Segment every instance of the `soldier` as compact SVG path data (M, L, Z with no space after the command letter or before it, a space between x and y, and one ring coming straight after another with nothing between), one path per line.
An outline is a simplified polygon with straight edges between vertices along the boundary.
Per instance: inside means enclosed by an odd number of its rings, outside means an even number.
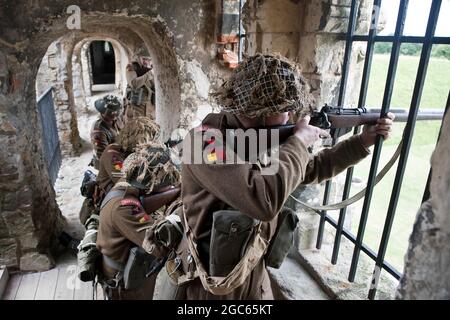
M145 65L142 61L143 58L136 56L131 64L128 64L126 68L127 86L127 104L124 115L126 122L137 116L145 116L155 119L155 87L152 69L152 65L147 63Z
M148 300L152 299L156 276L156 272L149 277L133 271L148 265L150 259L164 259L165 249L154 245L147 245L149 238L149 232L164 215L155 210L172 202L178 198L180 189L178 188L180 177L178 169L172 162L168 149L162 145L158 147L143 148L127 157L124 163L123 170L125 177L117 183L102 202L97 242L97 246L103 255L102 268L103 278L101 282L106 294L109 299L139 299ZM158 196L162 194L166 195L158 204L152 199L153 195ZM149 203L145 200L150 197ZM143 270L145 274L149 270ZM150 209L147 203L151 204ZM136 248L141 248L136 252Z
M256 55L241 63L217 94L217 99L223 110L218 114L209 114L204 120L201 127L191 131L193 138L208 128L216 128L221 131L240 128L244 129L286 124L290 112L296 112L302 116L296 123L294 134L278 149L279 168L274 174L262 175L263 163L221 164L217 161L223 156L220 150L212 148L208 152L208 160L201 164L182 163L182 196L186 235L178 248L177 254L182 260L181 274L190 275L183 285L184 294L177 297L183 299L273 299L264 255L276 229L279 215L288 196L301 184L318 183L334 176L363 159L370 154L369 147L373 145L378 134L388 139L394 116L390 113L375 126L367 126L362 133L339 143L334 147L323 151L312 157L307 150L320 137L330 136L327 132L309 124L310 103L306 95L306 84L292 63L282 58L270 55ZM249 235L239 248L224 248L228 253L211 251L216 237L233 241L245 234L244 230L256 230L253 236ZM231 210L238 213L236 223L228 229L216 228L216 217L227 212ZM230 265L216 265L217 261L226 260L235 252L241 253L239 264ZM227 269L232 273L218 272Z
M120 132L117 138L117 143L110 144L103 153L100 159L99 172L97 178L97 182L102 194L106 194L119 179L122 176L121 171L124 159L130 154L135 151L136 147L144 145L157 145L160 135L160 128L158 124L151 119L146 117L138 117L126 123Z
M103 152L108 145L115 142L118 134L123 125L119 117L122 107L118 98L112 95L108 95L100 99L95 101L94 106L100 113L100 117L94 124L91 130L91 141L94 147L93 154L93 158L91 163L95 169L99 169L99 160Z
M135 151L135 148L140 145L159 145L158 141L160 133L159 125L149 118L143 117L139 117L126 123L116 138L117 142L109 144L103 152L99 161L99 171L95 181L96 186L92 196L85 199L80 212L80 222L84 225L90 215L98 210L103 198L114 185L123 175L121 171L124 159L130 154Z

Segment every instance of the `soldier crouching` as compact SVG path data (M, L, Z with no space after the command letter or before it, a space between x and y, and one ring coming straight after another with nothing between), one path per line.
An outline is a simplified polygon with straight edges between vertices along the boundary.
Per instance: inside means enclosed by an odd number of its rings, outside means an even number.
M179 197L179 190L180 173L172 161L166 147L156 147L144 148L128 156L123 165L124 178L120 179L103 200L100 213L100 222L97 241L97 246L102 254L102 268L103 278L100 282L108 299L127 299L152 300L158 267L167 252L164 247L156 245L148 245L148 237L149 231L165 218L165 213L160 209L174 201ZM165 195L160 203L155 200L146 201L148 197Z

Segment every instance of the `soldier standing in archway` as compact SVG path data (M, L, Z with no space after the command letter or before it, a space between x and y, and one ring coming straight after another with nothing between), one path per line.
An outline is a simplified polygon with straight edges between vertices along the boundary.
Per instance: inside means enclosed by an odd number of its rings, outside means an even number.
M129 120L138 116L144 116L155 119L155 86L151 63L143 58L135 56L133 59L132 63L127 65L126 70L127 86L126 101L126 107L124 113L125 122L129 121Z

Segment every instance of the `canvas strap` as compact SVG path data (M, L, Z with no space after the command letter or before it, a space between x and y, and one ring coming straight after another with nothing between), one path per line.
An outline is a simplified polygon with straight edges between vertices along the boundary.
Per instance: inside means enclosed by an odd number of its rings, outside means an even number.
M252 238L247 247L244 255L239 262L229 274L225 277L217 277L209 276L201 262L199 256L197 249L197 245L194 239L192 230L190 228L187 222L185 211L183 209L183 214L186 230L187 242L196 266L196 271L201 281L204 288L211 293L215 295L227 295L242 285L245 281L249 279L250 275L266 252L269 242L269 241L262 236L262 223L260 222L255 229Z

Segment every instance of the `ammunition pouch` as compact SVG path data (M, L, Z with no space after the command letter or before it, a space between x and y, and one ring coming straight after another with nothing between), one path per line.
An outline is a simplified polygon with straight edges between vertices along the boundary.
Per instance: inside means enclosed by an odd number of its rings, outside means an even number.
M104 255L103 258L103 262L109 267L117 271L117 273L114 279L104 281L113 289L119 286L126 290L130 290L138 288L143 285L147 277L160 271L163 265L163 263L159 261L153 256L147 253L140 247L131 248L127 262L124 266L120 263ZM115 282L115 286L111 286L110 281Z
M97 176L91 170L87 170L84 172L84 176L80 189L82 197L83 196L87 198L93 198L95 193L95 191L97 184L96 180Z
M184 298L185 293L186 285L189 281L182 281L186 277L181 269L182 262L180 257L170 257L166 262L164 268L160 271L161 282L160 280L161 285L158 296L155 296L157 300L179 300Z
M143 103L145 94L144 89L145 91L147 90L143 87L137 88L139 89L134 89L130 87L127 87L126 95L128 100L130 103L130 104L139 106L140 105Z
M224 276L213 276L208 274L200 259L198 251L198 244L195 240L192 232L187 222L185 214L183 214L185 222L187 243L189 250L188 263L191 259L195 267L195 273L190 277L199 277L204 289L215 295L228 295L247 281L253 271L264 255L268 246L268 241L262 229L263 224L252 219L253 220L251 224L242 223L241 230L246 229L245 226L253 225L250 238L247 241L245 236L239 236L242 241L242 245L246 248L239 248L239 254L244 254L230 272ZM233 251L229 248L222 249L222 254L226 255ZM232 220L232 214L228 220ZM229 263L227 259L224 264ZM235 215L239 212L234 211Z
M99 216L95 214L92 214L85 224L87 230L84 237L80 243L78 247L77 259L78 261L78 276L81 281L85 282L94 281L97 274L99 258L101 255L100 251L96 248L97 232L99 221Z
M180 217L176 213L168 216L163 220L156 224L154 232L156 241L161 245L169 249L173 249L178 246L178 245L182 239L183 235L183 228Z
M283 210L279 213L278 217L278 221L276 230L270 242L265 258L266 266L279 269L281 265L288 253L293 244L294 240L294 236L297 226L299 220L298 217L294 211L288 208L283 208Z
M144 282L146 278L162 269L163 263L159 262L154 256L147 253L140 247L133 247L130 251L128 259L123 272L124 286L125 290L134 289L140 287Z
M254 231L254 227L260 222L238 211L228 210L222 210L213 213L213 222L210 245L209 272L211 276L223 277L229 274L243 257L249 241Z

